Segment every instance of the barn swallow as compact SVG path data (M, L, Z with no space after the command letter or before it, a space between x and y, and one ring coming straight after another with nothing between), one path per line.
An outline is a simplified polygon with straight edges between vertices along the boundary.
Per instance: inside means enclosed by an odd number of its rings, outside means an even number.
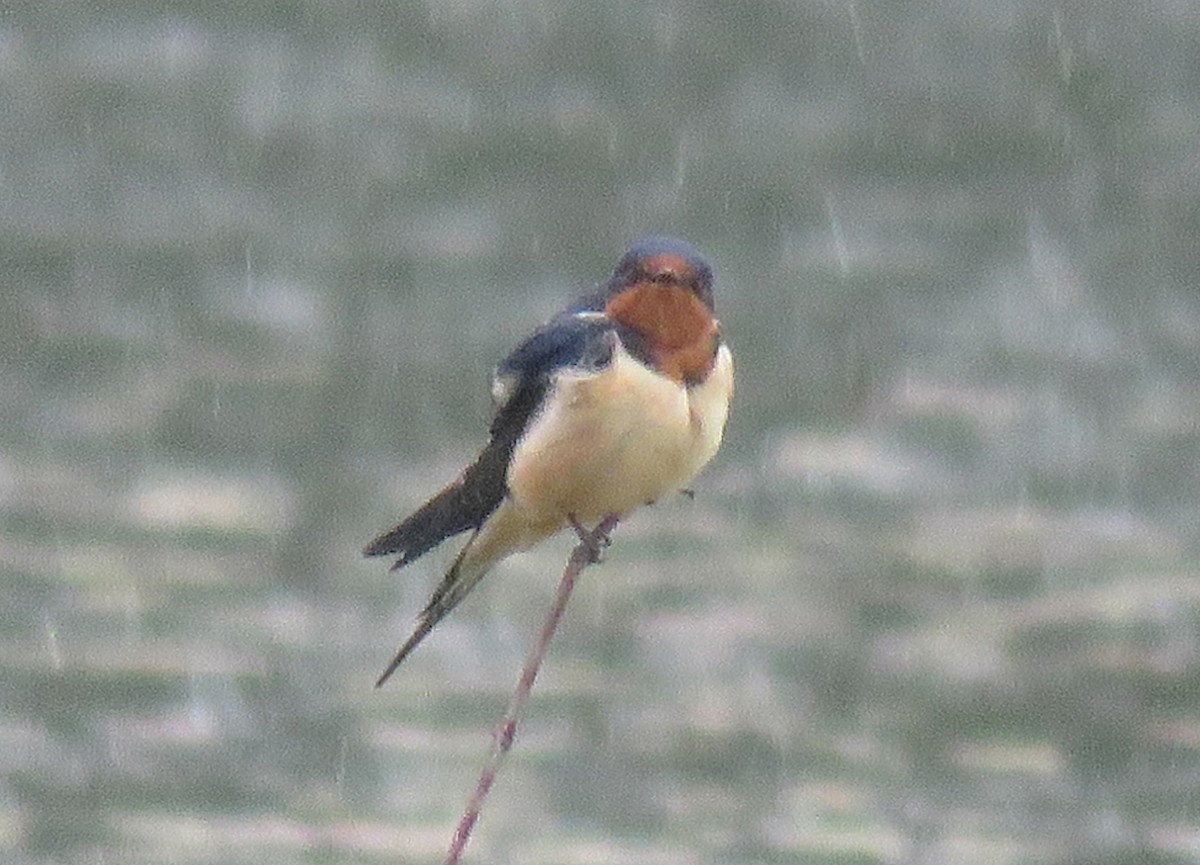
M733 361L714 313L712 269L690 243L669 237L650 237L636 244L622 257L609 279L539 328L496 367L492 387L495 409L489 440L476 460L455 480L394 529L376 539L363 551L366 556L398 555L392 569L405 566L448 538L470 531L470 537L418 618L415 629L375 684L381 686L408 655L475 586L493 565L513 552L527 549L571 525L578 531L611 517L620 518L672 491L684 488L714 456L721 442L733 388Z

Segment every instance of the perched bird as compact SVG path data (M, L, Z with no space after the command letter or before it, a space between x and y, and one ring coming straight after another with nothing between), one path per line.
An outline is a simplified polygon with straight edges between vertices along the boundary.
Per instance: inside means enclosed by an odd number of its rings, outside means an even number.
M381 686L404 659L475 586L494 564L515 551L528 549L566 527L582 528L632 511L688 484L714 455L721 441L733 388L733 360L714 313L712 268L689 242L667 237L650 237L631 247L602 287L578 300L521 343L496 369L492 389L496 408L487 445L463 474L394 529L376 539L364 551L365 556L398 555L393 568L403 567L453 535L472 533L420 616L414 631L376 683Z

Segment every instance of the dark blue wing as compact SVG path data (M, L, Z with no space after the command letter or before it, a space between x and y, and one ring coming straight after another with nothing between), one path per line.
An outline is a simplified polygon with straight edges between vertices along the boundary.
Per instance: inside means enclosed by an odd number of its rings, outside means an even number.
M493 435L497 428L513 422L507 410L508 404L526 390L538 390L539 402L554 373L565 368L587 371L596 371L610 364L618 341L634 356L646 361L649 348L638 334L596 311L565 312L540 329L518 347L497 366L492 392L499 409L493 424ZM522 428L528 418L522 418Z
M503 360L496 369L497 377L527 379L545 378L564 367L599 369L611 360L614 343L611 335L615 331L614 323L602 314L562 315L537 331Z
M451 536L479 528L501 503L507 492L507 470L514 448L541 406L556 371L565 367L598 370L611 361L616 342L614 335L636 340L602 315L561 315L521 344L497 368L494 389L498 406L490 428L490 440L473 464L458 478L393 530L376 539L364 552L368 555L398 555L394 568L406 565Z

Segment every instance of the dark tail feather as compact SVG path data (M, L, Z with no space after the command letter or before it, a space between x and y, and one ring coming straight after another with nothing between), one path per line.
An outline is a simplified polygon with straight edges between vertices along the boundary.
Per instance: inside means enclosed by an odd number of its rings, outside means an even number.
M477 459L456 482L445 488L393 530L379 537L364 549L365 556L398 555L392 570L405 566L448 538L469 530L477 532L491 514L499 507L506 494L506 476L508 461L526 415L522 415L506 428L499 421L510 416L503 409L493 425L492 439ZM478 582L487 567L463 576L461 569L474 540L474 535L463 549L419 618L415 630L377 681L377 687L383 684L405 658L433 628Z
M478 533L476 529L476 534L468 541L421 614L413 631L375 683L376 688L381 687L405 659L423 640L432 630L471 590L482 576L482 572L470 579L464 581L460 579L460 567Z
M381 687L391 676L403 661L407 657L433 628L437 620L432 619L422 616L418 622L417 627L409 638L403 645L375 683L376 688Z
M472 529L477 529L498 504L501 496L481 495L468 470L466 475L439 493L398 526L375 540L364 549L364 556L399 554L393 569L403 567L450 537Z

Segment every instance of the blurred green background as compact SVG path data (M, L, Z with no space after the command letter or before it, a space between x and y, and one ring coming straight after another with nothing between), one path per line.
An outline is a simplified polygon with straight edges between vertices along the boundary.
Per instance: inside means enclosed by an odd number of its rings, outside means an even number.
M1190 2L877 0L619 3L185 2L9 4L0 16L0 574L0 860L16 863L359 863L440 861L571 544L567 537L501 565L380 692L371 687L457 548L453 544L398 575L358 551L458 472L484 440L490 365L567 300L602 279L631 239L661 231L689 237L715 262L719 308L738 361L739 387L725 447L689 500L665 501L621 525L606 564L587 572L551 650L512 756L479 825L467 862L680 864L705 863L1183 863L1200 861L1200 24Z

